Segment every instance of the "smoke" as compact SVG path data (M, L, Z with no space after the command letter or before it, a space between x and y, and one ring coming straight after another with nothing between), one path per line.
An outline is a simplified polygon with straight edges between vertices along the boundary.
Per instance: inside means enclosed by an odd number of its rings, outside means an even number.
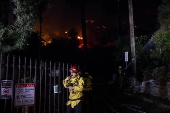
M68 5L67 5L62 1L58 0L54 0L49 3L53 6L51 8L46 10L47 11L43 14L42 31L42 35L47 39L53 37L49 37L47 38L47 36L55 36L55 34L61 35L65 33L65 31L69 31L72 28L74 28L78 30L78 32L81 31L80 28L80 14L78 10L72 8ZM35 31L39 31L39 27L40 25L38 21L36 24Z

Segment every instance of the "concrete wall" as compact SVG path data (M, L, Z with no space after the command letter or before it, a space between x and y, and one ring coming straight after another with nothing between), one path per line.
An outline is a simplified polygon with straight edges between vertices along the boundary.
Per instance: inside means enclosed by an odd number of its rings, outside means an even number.
M146 81L142 83L139 87L139 92L142 93L150 94L151 95L160 97L166 99L170 100L170 82L163 83L157 82L153 80L148 80L150 81Z

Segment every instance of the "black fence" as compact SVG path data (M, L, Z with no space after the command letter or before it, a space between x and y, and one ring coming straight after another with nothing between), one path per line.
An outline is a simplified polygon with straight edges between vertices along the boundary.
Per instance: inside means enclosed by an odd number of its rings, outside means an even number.
M64 88L62 84L62 80L67 76L69 75L69 68L74 64L63 63L56 61L57 62L45 61L39 61L35 59L30 58L11 55L0 54L0 85L1 89L0 92L1 96L0 103L0 109L1 113L64 113L66 108L66 104L65 104L68 98L68 91Z

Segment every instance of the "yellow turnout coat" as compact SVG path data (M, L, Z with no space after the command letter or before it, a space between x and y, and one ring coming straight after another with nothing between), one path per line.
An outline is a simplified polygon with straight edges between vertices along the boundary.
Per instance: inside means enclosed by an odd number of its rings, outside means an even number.
M88 91L92 90L92 80L93 78L89 75L85 77L84 78L85 83L84 87L84 91Z
M74 78L72 78L68 81L63 80L63 84L65 88L67 88L67 84L70 83L72 83L74 88L73 92L70 92L69 98L70 100L65 104L67 105L71 105L72 109L73 108L77 105L78 105L79 102L83 100L83 95L84 97L83 93L84 87L83 89L84 85L84 81L83 78L78 75L79 76L77 76Z

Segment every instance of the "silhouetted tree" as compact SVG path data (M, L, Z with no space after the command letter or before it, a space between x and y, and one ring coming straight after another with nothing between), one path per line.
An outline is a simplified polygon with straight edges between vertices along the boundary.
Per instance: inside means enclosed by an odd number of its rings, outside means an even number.
M170 25L170 18L169 20L170 14L170 1L168 0L162 0L162 4L160 5L158 9L159 11L158 16L158 20L160 24L160 29L154 33L153 37L152 35L152 40L153 40L156 46L157 47L153 50L152 51L151 57L154 58L155 58L155 64L158 65L163 65L167 67L169 72L170 72L170 27L169 29Z
M90 3L96 1L94 0L63 0L65 1L69 4L74 7L76 7L80 9L81 19L82 33L84 48L82 49L84 49L83 53L84 53L83 57L84 63L84 70L88 70L87 67L88 67L87 64L88 66L87 61L87 57L86 59L87 53L87 46L86 31L86 24L85 19L86 21L85 16L85 7L87 3Z
M12 1L14 5L13 13L15 17L15 20L13 21L13 25L4 26L6 25L1 20L0 23L0 51L3 52L8 52L19 49L19 50L24 49L25 46L26 48L26 45L28 37L30 37L31 33L34 29L36 21L39 19L39 15L43 12L45 11L48 1L48 0L12 0ZM2 9L8 9L9 7L1 5Z
M68 37L70 37L69 42L68 44L69 48L76 49L78 49L79 42L77 38L78 34L78 33L73 27L68 33ZM73 49L73 51L74 51L74 50Z
M10 10L9 11L10 7L9 9L10 4L9 0L1 0L0 3L1 4L0 11L1 12L0 15L0 23L3 23L5 27L6 26L8 25L8 17Z

